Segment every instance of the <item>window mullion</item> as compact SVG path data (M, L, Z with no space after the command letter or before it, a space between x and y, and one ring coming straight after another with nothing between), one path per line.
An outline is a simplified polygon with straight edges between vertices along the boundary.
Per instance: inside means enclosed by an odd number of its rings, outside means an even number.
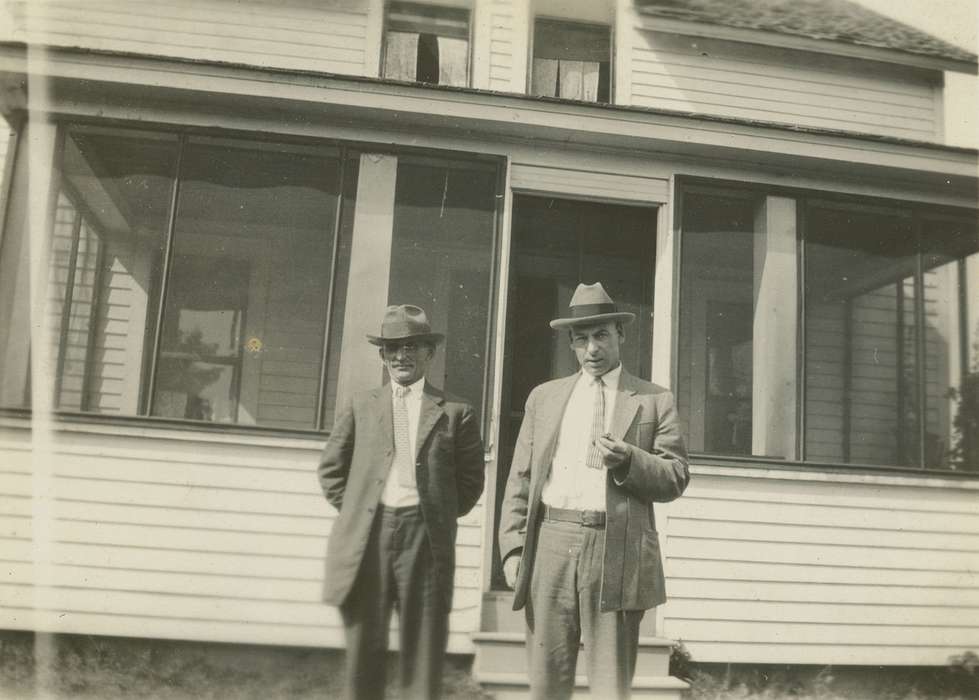
M914 319L916 350L915 362L916 372L916 409L918 413L918 466L925 470L928 466L926 461L927 451L926 439L927 433L927 407L926 403L927 391L926 333L924 269L922 238L922 220L916 215L913 222L917 252L915 260L915 308Z
M181 181L181 170L187 142L186 135L180 134L173 186L170 204L170 209L165 237L163 263L160 279L160 292L154 321L153 340L150 348L148 377L146 387L146 393L143 397L141 415L152 415L160 349L162 337L163 317L173 256L175 226Z

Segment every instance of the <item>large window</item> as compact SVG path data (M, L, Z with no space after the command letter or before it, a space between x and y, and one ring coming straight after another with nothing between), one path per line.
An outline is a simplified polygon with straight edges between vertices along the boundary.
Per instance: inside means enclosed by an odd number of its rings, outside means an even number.
M432 370L432 381L481 405L483 395L499 177L494 159L370 153L333 144L275 142L114 128L72 126L62 129L45 320L49 326L56 409L63 411L308 430L330 428L339 394L373 386L381 379L381 363L362 333L375 333L387 303L417 303L449 337ZM4 406L20 405L29 381L26 363L15 374L20 391L4 391ZM23 232L11 231L4 246L23 238Z
M979 355L979 233L975 214L865 201L842 201L690 186L683 194L679 348L677 391L692 451L721 455L745 455L815 462L979 471L976 440Z
M469 81L469 10L465 8L449 7L410 2L391 1L386 6L383 77L393 79L454 86L467 86Z

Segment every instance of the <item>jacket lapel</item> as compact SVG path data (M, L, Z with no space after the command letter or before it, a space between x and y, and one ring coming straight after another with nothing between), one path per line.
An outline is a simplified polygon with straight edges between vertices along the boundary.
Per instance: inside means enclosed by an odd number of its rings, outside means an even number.
M426 379L422 396L417 435L415 443L415 454L416 460L421 449L435 425L443 414L444 394L436 388L431 386Z
M640 402L635 397L637 392L634 378L623 369L620 375L618 388L610 430L613 437L622 440L629 429L640 406Z

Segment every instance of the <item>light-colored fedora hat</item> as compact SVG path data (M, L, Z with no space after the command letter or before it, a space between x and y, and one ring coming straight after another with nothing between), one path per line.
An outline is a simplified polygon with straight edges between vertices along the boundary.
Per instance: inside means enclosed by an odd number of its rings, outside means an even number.
M388 306L385 312L381 325L380 335L376 336L367 334L368 343L381 346L387 342L414 339L422 339L437 343L445 339L443 334L433 332L424 310L417 306L405 304Z
M618 311L613 301L600 282L588 285L582 283L578 285L569 304L570 316L550 321L550 326L556 329L579 325L616 321L627 324L635 321L635 314L628 312L622 312Z

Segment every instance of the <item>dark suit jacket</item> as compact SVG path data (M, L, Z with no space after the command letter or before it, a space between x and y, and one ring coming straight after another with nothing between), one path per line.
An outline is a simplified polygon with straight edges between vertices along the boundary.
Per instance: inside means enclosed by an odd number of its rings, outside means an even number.
M607 516L601 600L601 610L645 610L666 601L664 577L652 503L671 501L682 495L689 481L687 455L679 431L672 393L663 388L630 375L622 370L610 433L632 446L628 463L607 474L606 500ZM502 558L523 549L515 591L514 610L525 605L534 563L540 518L542 489L547 480L564 410L579 374L538 385L529 396L508 479L502 508L499 538Z
M324 601L340 606L348 596L359 570L374 517L394 455L392 394L389 384L355 396L339 412L318 466L319 481L327 500L339 511L328 541ZM434 557L437 578L447 611L451 608L455 555L456 519L470 511L482 493L484 482L484 455L476 418L471 405L432 386L425 382L416 445L416 478L422 513Z

